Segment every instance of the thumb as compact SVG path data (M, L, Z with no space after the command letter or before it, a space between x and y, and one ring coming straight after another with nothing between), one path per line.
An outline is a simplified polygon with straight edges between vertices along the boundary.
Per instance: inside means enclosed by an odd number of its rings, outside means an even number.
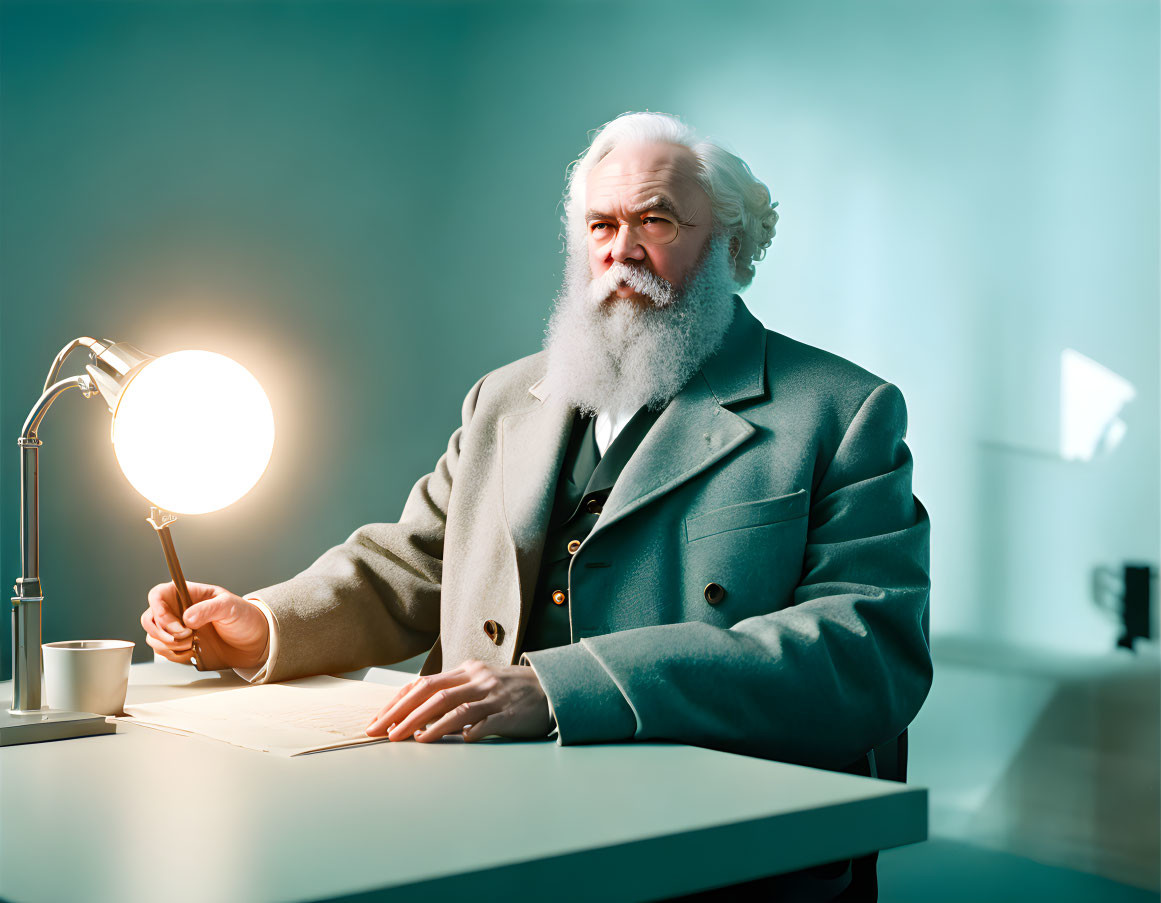
M197 629L212 621L219 620L231 614L232 610L231 600L220 598L213 598L195 604L186 611L183 619L186 626L192 629Z

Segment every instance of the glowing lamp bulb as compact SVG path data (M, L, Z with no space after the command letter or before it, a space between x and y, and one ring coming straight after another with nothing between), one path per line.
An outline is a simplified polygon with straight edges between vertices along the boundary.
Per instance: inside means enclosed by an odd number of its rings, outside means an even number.
M119 399L112 424L112 440L119 465L132 486L153 505L177 514L200 514L218 510L241 498L263 474L273 449L274 431L272 408L258 381L242 366L221 354L190 350L165 355L147 364L132 378Z

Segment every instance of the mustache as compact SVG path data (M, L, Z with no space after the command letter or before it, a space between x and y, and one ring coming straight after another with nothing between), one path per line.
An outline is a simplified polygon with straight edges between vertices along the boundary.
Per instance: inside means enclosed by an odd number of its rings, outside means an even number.
M616 262L605 272L590 282L589 298L595 304L599 304L622 284L647 297L659 308L668 307L676 300L677 290L672 283L640 266L631 266L624 263Z

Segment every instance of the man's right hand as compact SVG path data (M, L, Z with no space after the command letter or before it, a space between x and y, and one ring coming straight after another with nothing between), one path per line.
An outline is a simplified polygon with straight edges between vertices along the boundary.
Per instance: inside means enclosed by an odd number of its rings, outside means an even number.
M192 654L192 630L197 629L199 644L208 660L220 662L232 668L254 668L264 664L269 636L269 625L265 616L257 606L219 586L189 582L188 587L193 604L186 612L183 620L177 613L179 607L175 585L171 582L155 586L148 594L149 607L142 613L141 622L147 634L147 643L167 660L189 664Z

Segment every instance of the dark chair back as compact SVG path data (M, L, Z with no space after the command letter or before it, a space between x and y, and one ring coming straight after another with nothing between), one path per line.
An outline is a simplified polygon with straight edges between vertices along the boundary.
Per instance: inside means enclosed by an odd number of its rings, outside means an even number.
M906 728L895 740L874 749L866 757L866 771L857 772L881 779L902 782L906 780L908 749ZM878 901L877 874L877 852L851 859L851 882L847 889L835 900L853 903L865 901Z
M894 741L874 749L870 754L873 760L872 776L887 780L906 782L907 758L907 733L906 728Z

